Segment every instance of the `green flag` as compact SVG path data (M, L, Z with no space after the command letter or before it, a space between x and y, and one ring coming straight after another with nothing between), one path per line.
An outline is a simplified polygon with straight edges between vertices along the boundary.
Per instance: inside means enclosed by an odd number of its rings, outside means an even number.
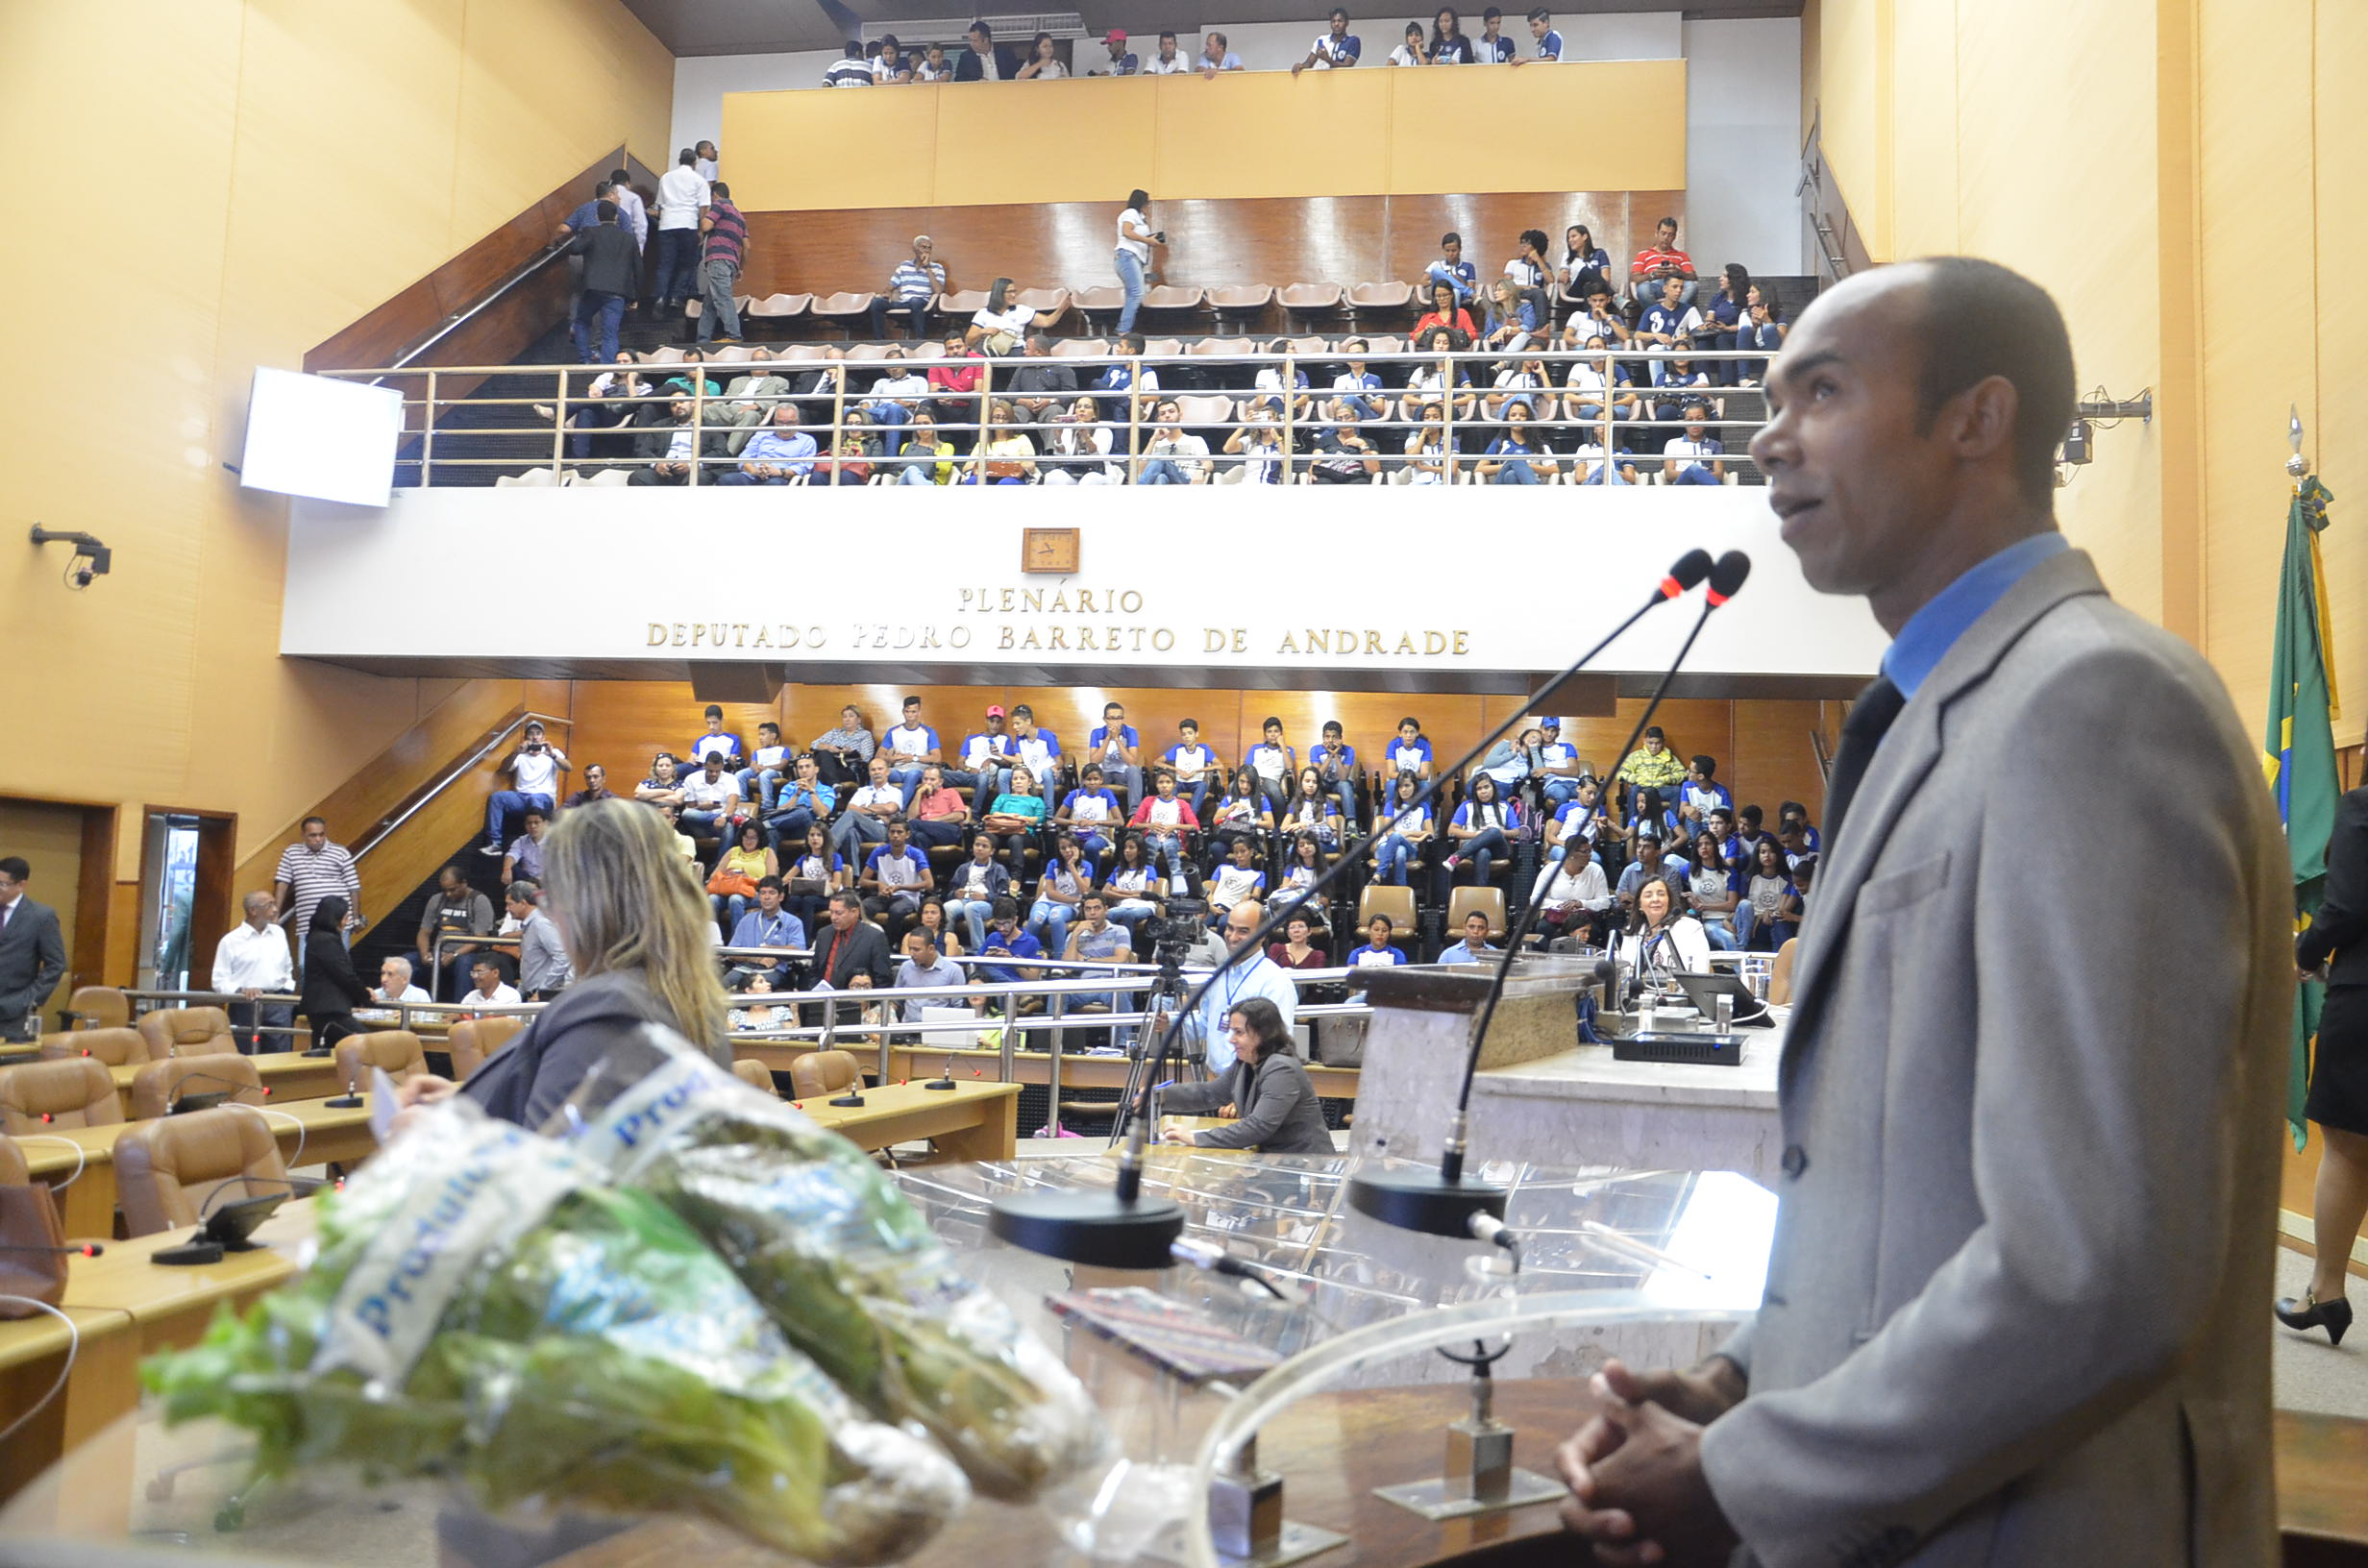
M2326 508L2332 495L2313 478L2304 480L2290 504L2282 570L2263 762L2285 828L2295 892L2297 932L2314 917L2324 889L2327 851L2340 791L2333 743L2314 535L2327 525ZM2287 1113L2297 1150L2306 1143L2305 1103L2311 1045L2324 999L2324 986L2312 981L2298 987L2290 1061Z

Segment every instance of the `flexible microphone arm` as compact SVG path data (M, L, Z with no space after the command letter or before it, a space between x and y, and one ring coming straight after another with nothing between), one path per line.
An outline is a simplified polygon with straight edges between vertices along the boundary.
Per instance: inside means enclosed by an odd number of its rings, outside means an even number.
M1483 1045L1506 984L1511 965L1531 926L1541 901L1532 896L1508 933L1505 947L1492 977L1491 986L1476 1023L1442 1164L1443 1178L1451 1183L1460 1179L1464 1163L1467 1116ZM1616 755L1623 761L1631 753L1665 696L1712 614L1733 598L1748 576L1750 563L1743 551L1731 551L1721 557L1712 572L1704 608Z
M1333 867L1314 881L1293 909L1320 894L1354 864L1366 846L1427 805L1449 778L1485 754L1488 747L1514 728L1652 609L1679 597L1713 575L1714 566L1707 551L1696 548L1679 558L1646 601L1542 688L1534 697L1454 763L1435 771L1434 778L1377 829L1361 840L1344 835L1343 848ZM1197 1017L1202 1000L1219 979L1250 954L1263 953L1265 941L1288 922L1290 908L1269 915L1263 923L1202 980L1169 1023L1160 1046L1163 1057L1174 1045L1188 1017Z

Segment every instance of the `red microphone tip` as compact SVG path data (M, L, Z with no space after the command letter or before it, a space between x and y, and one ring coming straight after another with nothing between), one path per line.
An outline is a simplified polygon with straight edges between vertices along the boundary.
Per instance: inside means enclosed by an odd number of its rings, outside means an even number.
M98 1255L96 1246L86 1243L81 1250L83 1257L91 1258Z
M52 1114L44 1113L40 1115L40 1120L45 1124L51 1122L53 1119Z
M1672 576L1665 576L1660 584L1659 593L1664 600L1673 600L1683 596L1686 588Z

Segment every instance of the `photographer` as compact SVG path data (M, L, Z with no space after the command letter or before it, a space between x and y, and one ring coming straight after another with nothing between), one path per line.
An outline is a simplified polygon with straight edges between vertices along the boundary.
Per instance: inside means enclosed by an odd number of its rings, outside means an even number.
M492 792L487 804L487 841L481 852L497 858L503 854L506 813L524 813L529 806L537 806L548 817L557 806L560 776L571 769L566 754L548 743L542 722L530 720L524 728L521 743L498 768L497 773L509 779L509 787Z

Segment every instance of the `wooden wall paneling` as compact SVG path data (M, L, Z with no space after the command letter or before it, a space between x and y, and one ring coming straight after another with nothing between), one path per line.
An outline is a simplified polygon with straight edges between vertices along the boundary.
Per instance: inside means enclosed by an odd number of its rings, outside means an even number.
M480 298L548 245L559 222L591 195L593 185L620 164L625 153L615 149L547 194L526 209L351 325L307 352L303 361L306 371L383 366ZM438 354L436 363L505 363L550 325L553 316L547 308L535 317L531 333L490 357L456 358ZM494 345L479 334L472 346L479 355L491 353Z
M138 958L140 916L140 884L136 880L114 881L106 908L104 984L129 988L136 982Z
M67 990L83 985L107 983L107 950L114 883L112 874L117 811L113 806L86 805L83 811L77 897Z
M239 904L246 891L234 884L237 816L234 814L201 813L191 914L189 949L192 984L210 984L212 956L222 938L243 918Z
M1772 816L1778 803L1787 799L1800 800L1810 808L1812 821L1822 821L1825 788L1811 737L1819 726L1821 704L1813 701L1756 701L1737 703L1733 755L1721 759L1721 777L1735 794L1738 803L1757 801Z
M1171 234L1164 277L1169 283L1207 287L1266 282L1417 281L1437 254L1439 233L1451 229L1467 235L1467 255L1486 277L1501 270L1523 228L1542 228L1557 246L1567 222L1584 222L1622 265L1640 244L1632 232L1640 221L1649 241L1652 224L1665 209L1683 215L1683 192L1560 192L1440 196L1344 196L1163 201L1154 188L1152 220ZM1106 202L823 210L751 211L744 293L878 291L920 232L931 234L952 290L984 289L999 275L1025 286L1089 287L1116 284L1110 253L1123 188Z

